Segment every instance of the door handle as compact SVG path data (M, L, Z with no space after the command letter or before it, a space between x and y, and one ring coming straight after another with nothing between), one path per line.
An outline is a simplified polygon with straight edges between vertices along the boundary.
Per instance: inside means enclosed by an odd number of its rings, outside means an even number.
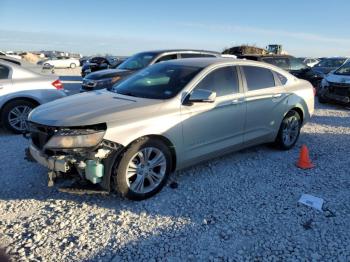
M235 99L231 101L231 104L235 105L243 103L245 101L242 99Z
M282 96L282 94L280 93L279 94L275 94L274 93L273 98L278 98Z

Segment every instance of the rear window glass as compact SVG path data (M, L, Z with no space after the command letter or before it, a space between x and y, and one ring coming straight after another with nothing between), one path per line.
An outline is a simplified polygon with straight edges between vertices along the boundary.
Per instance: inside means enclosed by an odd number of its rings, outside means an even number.
M243 66L243 70L246 78L248 89L250 91L256 90L273 87L275 86L275 82L274 77L272 73L269 69L261 67L249 66Z
M289 70L289 63L287 58L262 58L261 60L264 62L271 64L283 69L288 70Z

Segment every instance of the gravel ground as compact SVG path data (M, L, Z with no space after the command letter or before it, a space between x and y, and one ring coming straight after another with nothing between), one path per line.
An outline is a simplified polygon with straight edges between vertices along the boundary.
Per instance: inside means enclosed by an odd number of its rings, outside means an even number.
M46 170L37 164L25 162L23 152L27 142L24 138L0 132L0 154L2 158L0 169L0 244L17 261L206 261L350 261L350 192L349 159L350 137L350 110L330 105L317 105L317 109L311 122L304 127L298 144L294 149L284 152L261 146L244 150L174 174L171 179L179 184L175 190L168 185L153 198L140 202L134 202L122 199L116 195L102 196L80 196L57 192L57 187L46 188ZM308 145L315 168L307 171L299 170L295 166L300 148L303 143ZM321 212L296 203L303 192L323 198L325 211Z

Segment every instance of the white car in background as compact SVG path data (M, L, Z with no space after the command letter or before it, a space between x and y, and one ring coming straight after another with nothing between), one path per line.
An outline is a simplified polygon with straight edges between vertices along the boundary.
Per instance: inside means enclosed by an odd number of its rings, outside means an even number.
M321 61L315 58L304 58L302 62L307 65L307 66L312 67L319 63Z
M80 62L78 59L67 57L53 57L49 59L44 61L43 62L43 67L48 67L52 66L56 68L74 68L78 66L80 66Z
M0 56L4 56L11 57L17 59L22 59L22 57L18 55L11 51L5 52L7 53L0 51Z
M27 129L27 118L32 109L33 109L37 106L66 96L61 82L56 75L43 75L35 72L21 65L0 59L0 119L3 126L14 133L24 133Z

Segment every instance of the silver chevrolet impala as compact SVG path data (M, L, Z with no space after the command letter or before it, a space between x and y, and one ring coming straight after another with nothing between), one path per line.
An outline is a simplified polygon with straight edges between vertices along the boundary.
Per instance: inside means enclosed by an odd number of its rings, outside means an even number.
M308 121L314 111L314 99L313 88L309 82L298 79L285 71L271 65L253 61L211 58L196 58L170 61L156 64L141 71L114 86L111 90L103 90L75 95L40 106L30 114L30 143L28 152L35 160L49 169L49 183L53 184L54 178L68 173L76 173L76 177L83 181L95 184L105 191L117 190L124 197L137 200L148 198L161 190L172 172L221 155L247 147L263 143L273 143L281 149L286 150L294 146L298 138L302 125Z

